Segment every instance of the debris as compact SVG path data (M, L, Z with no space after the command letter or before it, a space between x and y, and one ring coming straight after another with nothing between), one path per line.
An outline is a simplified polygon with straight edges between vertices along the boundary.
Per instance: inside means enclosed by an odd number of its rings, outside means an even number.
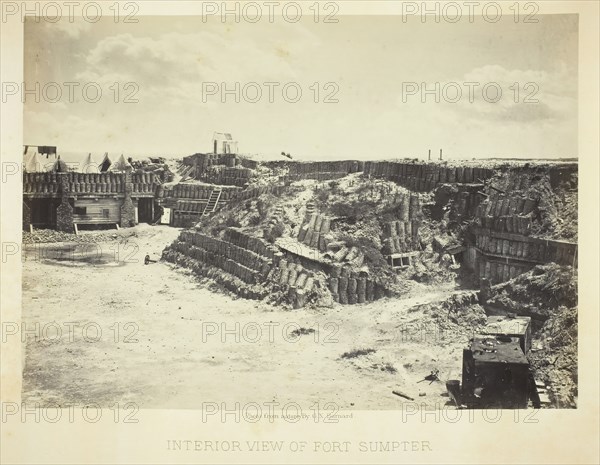
M417 382L418 383L420 383L424 381L430 381L429 385L430 384L431 384L435 381L440 381L439 376L438 378L439 370L437 369L433 370L432 370L430 374L426 376L425 377L425 378Z
M396 395L404 398L411 401L415 401L413 400L415 399L409 396L408 395L396 390L391 391Z

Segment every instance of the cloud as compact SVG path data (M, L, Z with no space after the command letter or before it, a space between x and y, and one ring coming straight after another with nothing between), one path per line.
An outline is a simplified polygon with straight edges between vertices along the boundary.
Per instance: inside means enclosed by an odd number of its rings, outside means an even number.
M298 26L293 33L286 34L285 41L271 36L258 40L235 29L226 33L205 30L191 33L170 32L156 37L139 37L128 33L111 36L100 40L87 56L85 69L77 74L77 79L102 83L109 85L114 82L136 82L145 96L160 96L161 104L176 103L201 98L203 82L230 83L240 82L242 86L250 82L262 83L267 81L284 82L295 80L294 57L309 51L319 43L314 36Z
M63 31L43 35L30 50L49 63L39 66L41 77L56 69L56 81L97 82L103 90L103 99L94 105L81 100L81 88L76 89L76 101L65 106L42 104L26 106L26 135L42 143L81 150L181 153L209 150L212 131L233 132L243 151L279 153L284 150L300 156L363 157L426 156L429 147L436 153L440 147L450 156L524 155L553 154L572 156L577 147L577 76L556 55L540 56L536 41L527 41L519 55L533 58L524 60L491 48L489 53L455 56L444 52L443 57L434 54L441 48L439 43L425 44L419 54L392 47L394 35L357 36L362 44L348 42L348 34L357 34L356 30L308 24L264 25L186 23L182 25L170 18L125 28L107 24L94 26L88 35L85 24L78 29L65 24ZM269 82L299 81L305 95L297 105L284 102L279 88L273 105L264 98L258 103L223 104L215 97L202 102L202 83ZM469 103L467 88L463 86L463 98L457 103L427 101L424 105L416 95L406 103L393 104L403 78L440 79L440 84L477 82L474 101ZM333 80L339 84L338 104L321 103L327 92L321 87L319 103L314 102L310 87L316 80L322 83ZM481 93L483 84L494 81L503 89L503 97L496 103L486 102ZM126 82L138 83L137 104L124 103ZM522 104L523 99L535 90L536 104ZM512 83L519 82L519 102L515 104ZM114 102L114 83L118 83L121 99ZM437 59L424 61L432 52ZM531 81L538 87L524 88ZM39 65L32 59L30 70Z
M476 83L473 102L464 99L453 108L464 117L469 117L481 122L488 121L492 122L497 121L509 123L535 123L547 120L564 120L576 118L577 104L577 77L569 74L566 67L562 67L552 72L532 70L507 69L498 65L491 65L474 69L464 75L462 82ZM501 95L496 92L501 89ZM487 84L487 91L483 90Z
M507 69L498 65L489 65L474 69L455 79L434 83L416 83L419 89L415 95L399 95L397 101L406 113L431 113L432 118L441 123L457 120L480 127L489 123L521 124L537 124L550 121L577 121L577 76L569 73L565 65L552 72L532 70ZM425 88L432 93L422 92Z

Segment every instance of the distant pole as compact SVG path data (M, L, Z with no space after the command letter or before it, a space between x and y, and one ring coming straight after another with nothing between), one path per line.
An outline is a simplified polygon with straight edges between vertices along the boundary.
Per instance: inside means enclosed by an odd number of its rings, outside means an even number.
M442 149L440 149L439 161L440 160L442 160Z
M428 159L430 162L431 158L431 149L429 149L428 154Z

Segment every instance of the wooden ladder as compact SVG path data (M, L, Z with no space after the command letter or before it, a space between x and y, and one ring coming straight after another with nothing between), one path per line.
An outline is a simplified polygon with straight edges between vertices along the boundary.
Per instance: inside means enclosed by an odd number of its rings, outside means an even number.
M213 190L212 190L207 203L205 207L203 212L203 216L206 216L215 211L222 192L222 188L217 188Z

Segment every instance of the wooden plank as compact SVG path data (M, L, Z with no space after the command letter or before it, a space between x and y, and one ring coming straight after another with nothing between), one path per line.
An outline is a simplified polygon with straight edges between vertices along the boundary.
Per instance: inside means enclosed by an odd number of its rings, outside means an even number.
M386 256L394 259L397 258L411 257L416 256L421 252L415 251L411 252L401 253L388 254L390 255Z
M495 238L512 240L517 241L523 242L546 243L552 243L576 247L577 243L562 240L550 239L543 239L519 234L500 232L493 230L489 228L476 228L475 233L477 234L490 236Z
M479 253L489 260L491 258L500 259L502 264L503 263L523 262L527 263L544 264L548 261L536 260L529 258L521 258L510 256L506 256L499 254L487 252L475 247Z

